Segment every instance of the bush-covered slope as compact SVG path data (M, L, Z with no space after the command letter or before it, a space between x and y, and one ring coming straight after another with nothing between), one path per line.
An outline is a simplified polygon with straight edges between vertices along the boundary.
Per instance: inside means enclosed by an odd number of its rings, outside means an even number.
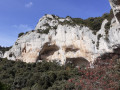
M77 73L75 68L74 68L62 66L59 66L57 63L53 62L54 63L49 62L35 63L29 64L29 63L27 64L23 62L17 61L19 62L9 61L5 59L0 59L0 78L1 82L5 84L10 85L12 90L44 90L48 89L54 85L61 82L62 83L60 87L61 88L62 88L61 86L65 87L64 86L65 83L69 78L76 77L79 75L78 71ZM62 89L58 89L60 90Z
M10 86L11 86L11 90L89 90L99 90L97 89L106 90L119 90L120 88L120 59L110 59L105 56L107 58L102 58L103 60L98 59L95 63L95 64L94 68L80 67L78 69L71 66L73 65L59 66L57 63L53 62L47 62L27 64L19 61L15 62L13 61L9 61L5 59L0 59L0 78L1 82ZM10 90L8 89L7 89L5 90ZM113 57L115 57L114 55Z
M7 85L0 82L0 90L12 90L9 88L11 87Z

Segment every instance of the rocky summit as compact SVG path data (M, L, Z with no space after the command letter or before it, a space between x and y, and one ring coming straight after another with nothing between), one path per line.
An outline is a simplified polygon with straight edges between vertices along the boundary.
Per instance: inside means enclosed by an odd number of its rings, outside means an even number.
M20 60L28 63L40 61L44 60L49 61L53 61L55 60L61 64L65 64L65 63L70 61L76 65L86 64L90 62L94 62L95 59L101 55L107 52L113 52L113 48L114 49L118 47L120 43L120 0L109 0L112 8L113 10L114 15L115 16L110 19L104 19L100 25L100 28L97 28L99 26L97 25L93 27L95 28L88 27L90 26L83 21L76 19L70 18L72 17L61 18L57 16L48 14L42 17L39 21L34 30L28 32L19 36L19 37L15 43L9 51L5 52L4 57L4 58L8 58L10 60ZM96 32L96 28L99 29ZM92 17L90 20L93 19Z

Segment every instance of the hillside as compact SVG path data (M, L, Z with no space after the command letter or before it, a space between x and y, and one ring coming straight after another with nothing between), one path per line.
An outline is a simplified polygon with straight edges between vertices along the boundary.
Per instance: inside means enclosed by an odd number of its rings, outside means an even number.
M0 59L0 80L3 84L1 85L7 89L1 89L4 90L100 90L98 89L105 90L119 90L120 88L120 57L118 57L120 54L120 53L108 53L103 55L96 60L94 64L94 68L90 68L88 65L87 67L83 66L76 68L75 68L73 64L68 64L61 66L60 67L59 63L53 62L49 62L29 63L28 64L20 61L9 61L5 59ZM118 49L117 49L118 51L120 50Z
M29 31L25 33L21 32L18 36L17 40L12 47L0 47L0 90L120 90L120 0L109 0L110 4L112 8L110 13L106 13L100 17L91 17L87 19L75 18L68 16L64 18L54 15L47 14L42 17L38 22L34 30Z

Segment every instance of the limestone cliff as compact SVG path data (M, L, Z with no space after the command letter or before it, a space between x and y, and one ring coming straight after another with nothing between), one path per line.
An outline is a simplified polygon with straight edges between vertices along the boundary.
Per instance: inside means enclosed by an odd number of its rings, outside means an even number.
M113 10L115 17L116 20L119 25L120 23L120 0L109 0L111 6Z
M112 52L115 47L120 44L120 26L118 22L119 20L116 13L113 8L113 10L115 15L115 18L112 19L109 30L108 28L107 30L105 27L108 22L107 18L103 21L100 30L94 34L92 30L88 27L82 24L78 25L73 23L73 20L69 17L65 18L61 18L57 16L53 15L46 15L41 18L36 26L35 30L31 31L28 32L17 39L17 40L11 49L4 54L4 57L6 57L11 60L21 60L28 63L29 62L35 62L40 60L44 60L51 61L56 60L62 64L64 64L68 61L72 61L73 62L77 65L81 63L93 62L95 59L96 58L102 54L108 52ZM112 1L113 0L109 1L112 2Z
M1 50L0 53L0 58L3 58L3 54Z

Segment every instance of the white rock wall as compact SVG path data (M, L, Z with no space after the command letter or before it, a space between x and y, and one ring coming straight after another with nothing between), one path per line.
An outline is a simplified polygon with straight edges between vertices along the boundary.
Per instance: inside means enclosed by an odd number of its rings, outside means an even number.
M17 60L19 59L24 61L25 62L36 62L36 61L40 55L40 53L45 44L45 43L49 43L49 46L54 45L55 45L60 48L58 49L60 50L54 51L55 52L51 55L47 55L46 59L49 61L52 60L61 60L61 64L63 64L66 62L66 58L74 58L83 57L89 61L89 62L93 62L94 59L101 54L105 53L106 52L112 52L112 46L115 44L119 44L120 42L120 40L118 39L120 35L119 30L115 30L120 26L113 25L110 30L109 35L110 40L109 43L105 40L106 35L105 34L105 27L104 29L105 24L109 21L105 20L104 21L100 29L95 36L92 31L88 27L82 26L77 26L61 25L57 23L58 22L57 20L52 18L52 15L47 15L47 17L45 16L41 19L37 26L35 31L31 31L28 33L20 37L9 51L5 53L4 57L6 57L9 59L13 60ZM42 26L44 27L44 24L40 24L44 22L49 23L46 21L48 17L53 19L56 23L55 25L59 25L58 26L56 30L52 29L50 31L48 34L44 34L38 33L37 29L43 29ZM67 47L68 48L76 49L78 50L74 52L74 51L75 50L66 52ZM49 21L51 27L54 26L53 22L52 24L52 21ZM102 37L98 40L98 35L100 35L101 33ZM97 47L97 43L99 42L99 44ZM10 54L12 54L12 57L10 57ZM46 29L47 27L43 28Z
M0 58L4 57L3 56L3 54L1 50L0 52Z
M117 24L120 24L120 0L109 0L109 1L114 13L116 21L117 21Z
M68 17L64 19L65 18L60 18L56 16L50 15L46 15L41 18L36 26L35 31L31 31L24 35L19 38L18 39L10 50L5 53L4 56L11 60L21 60L28 63L29 62L35 62L40 59L50 61L56 60L60 61L61 64L65 64L67 58L77 58L82 57L89 61L89 62L93 62L98 56L107 52L112 52L115 47L113 46L120 44L120 31L119 18L117 15L118 11L120 10L119 7L119 3L116 5L115 1L116 2L119 2L119 0L110 0L110 3L113 9L115 17L112 19L111 24L110 30L108 30L108 34L106 34L106 31L105 26L108 21L106 20L103 21L101 28L96 34L97 35L94 35L92 29L91 31L88 27L81 25L73 25L75 26L67 25L61 25L60 22L64 22L66 20L70 22L72 22L72 20ZM43 33L45 30L50 29L49 33L47 34Z

